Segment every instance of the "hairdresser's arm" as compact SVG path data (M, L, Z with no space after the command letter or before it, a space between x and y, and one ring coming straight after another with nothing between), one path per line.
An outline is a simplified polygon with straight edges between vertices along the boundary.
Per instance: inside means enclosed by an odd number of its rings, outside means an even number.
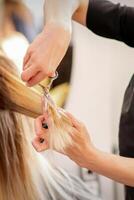
M72 134L72 144L66 148L64 152L59 152L66 154L66 155L80 166L84 168L90 169L90 170L110 178L118 182L125 184L125 185L134 186L134 159L130 158L127 158L112 154L103 152L94 147L93 143L92 143L88 132L86 128L82 123L75 119L72 115L68 114L68 116L70 119L74 128ZM38 152L43 151L49 149L49 131L42 128L42 123L45 119L48 126L49 127L51 127L50 120L47 119L47 117L41 116L36 119L36 127L35 125L36 131L36 136L33 142L33 145ZM45 142L44 143L40 143L40 137L44 138Z
M74 161L79 165L90 170L105 176L118 182L125 184L125 185L134 186L134 159L130 158L127 158L112 154L103 152L95 148L90 139L89 134L85 126L71 115L69 113L70 120L71 118L72 123L75 128L72 139L73 139L73 145L69 147L66 150L66 154Z
M126 185L134 187L134 159L130 158L127 158L112 154L103 152L97 149L94 148L90 149L92 148L85 150L86 157L84 162L82 163L84 164L83 167L84 167L109 178ZM75 162L75 159L74 160Z
M56 69L63 58L67 50L70 43L72 31L72 17L74 14L74 19L78 19L76 20L85 25L86 19L86 14L89 0L46 0L45 3L45 26L42 32L41 32L30 46L28 50L24 59L24 64L22 76L23 81L27 82L28 86L32 86L40 82L40 81L48 76L53 76Z

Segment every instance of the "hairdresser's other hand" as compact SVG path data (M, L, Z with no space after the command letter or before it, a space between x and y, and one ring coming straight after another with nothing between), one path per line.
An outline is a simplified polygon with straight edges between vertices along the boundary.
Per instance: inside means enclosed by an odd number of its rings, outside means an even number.
M71 30L66 27L66 28L62 25L55 24L50 23L52 24L47 24L41 33L40 33L29 47L25 56L23 65L22 80L26 82L28 86L32 86L38 83L48 76L53 76L55 72L56 69L60 63L64 56L68 48L70 42L71 36Z
M73 125L72 140L72 145L68 146L65 150L65 154L72 160L76 163L81 167L88 168L88 162L90 158L90 156L94 155L95 149L95 148L91 141L89 133L87 129L83 123L77 120L74 116L69 113L67 113L68 116L71 121L72 125Z
M64 148L64 152L59 152L66 155L80 166L85 168L88 166L88 162L91 155L92 156L95 151L95 149L90 139L89 133L83 123L80 122L74 118L71 114L67 113L68 116L72 123L73 129L71 136L72 134L72 145L68 146L65 150ZM35 124L36 136L32 143L35 149L39 152L49 149L49 134L48 130L50 127L51 129L51 123L49 119L45 119L47 118L43 115L42 115L35 120ZM47 129L42 128L42 124L45 120L48 126L48 129ZM42 143L40 143L40 138L44 138L44 142Z

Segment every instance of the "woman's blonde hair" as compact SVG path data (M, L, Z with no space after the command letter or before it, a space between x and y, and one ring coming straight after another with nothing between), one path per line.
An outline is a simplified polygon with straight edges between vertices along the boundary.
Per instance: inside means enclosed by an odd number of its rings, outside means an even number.
M67 175L64 171L60 169L56 169L49 164L46 159L36 152L34 150L31 144L32 133L23 130L22 122L24 122L24 118L21 114L31 117L36 117L41 114L41 103L40 98L41 96L36 90L26 87L18 77L16 73L14 64L4 55L0 52L0 139L0 200L52 200L66 200L70 199L85 200L98 200L99 198L93 194L90 188L86 187L84 183L79 179L75 177L71 177ZM49 108L51 113L55 118L55 112L54 108L50 106ZM58 130L59 122L56 121L56 126ZM63 120L66 121L66 116ZM62 137L59 139L62 140Z
M0 200L15 200L15 199L19 200L30 199L28 200L38 199L38 198L35 186L32 181L32 175L30 170L28 166L28 160L30 155L27 148L27 142L25 137L23 133L21 121L20 117L15 111L20 112L18 113L26 114L30 116L35 116L39 113L34 112L33 108L27 109L26 108L29 104L30 99L29 99L24 96L26 91L25 92L26 87L23 86L17 79L13 63L1 54L0 57L0 139L0 196ZM25 98L27 102L23 102ZM24 90L19 91L23 88Z

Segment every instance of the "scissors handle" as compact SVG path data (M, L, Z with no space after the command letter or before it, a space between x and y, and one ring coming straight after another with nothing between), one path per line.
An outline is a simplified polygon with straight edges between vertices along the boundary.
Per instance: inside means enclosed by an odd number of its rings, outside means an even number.
M56 75L52 77L48 77L50 78L50 82L47 86L46 88L48 91L48 93L51 88L53 81L57 79L58 77L58 72L56 70L55 74Z

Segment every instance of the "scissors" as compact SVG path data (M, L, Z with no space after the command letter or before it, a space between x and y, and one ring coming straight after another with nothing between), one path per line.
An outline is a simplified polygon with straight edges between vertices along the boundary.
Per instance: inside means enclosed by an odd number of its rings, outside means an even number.
M49 76L50 82L45 88L44 86L44 95L47 95L49 92L52 86L53 81L57 79L58 77L58 72L56 70L55 75L56 76L50 77Z
M49 77L50 81L49 83L46 87L41 85L42 84L38 84L43 88L44 92L43 97L43 105L44 109L43 107L44 112L47 111L48 106L48 102L52 104L54 106L55 105L49 93L53 83L53 81L57 79L58 77L59 76L57 70L55 73L55 76L51 77ZM48 127L47 123L42 123L42 127L46 129L48 129ZM43 143L44 141L44 139L40 138L40 143Z
M47 111L47 106L48 100L53 106L54 103L49 93L53 83L53 81L57 79L59 75L57 71L55 72L55 76L51 77L49 77L49 84L46 86L41 85L43 84L39 84L42 88L44 92L43 97L44 104L43 107L44 107L43 110L46 111ZM46 100L47 98L47 102Z

